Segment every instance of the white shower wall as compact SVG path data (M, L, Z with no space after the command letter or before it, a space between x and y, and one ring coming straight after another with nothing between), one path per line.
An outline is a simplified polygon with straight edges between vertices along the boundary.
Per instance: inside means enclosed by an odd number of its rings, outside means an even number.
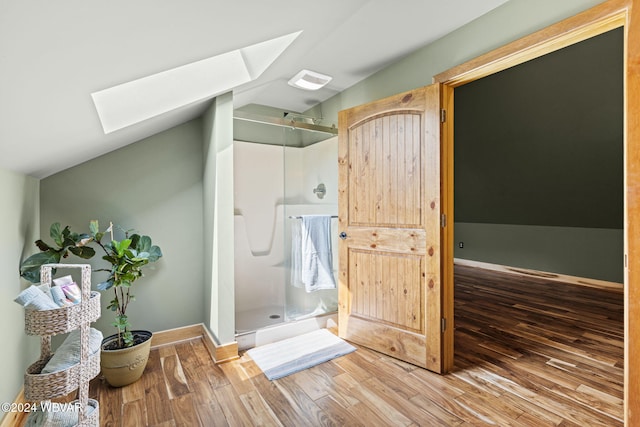
M234 141L235 283L236 326L239 332L252 329L252 317L257 316L258 327L284 320L284 310L288 272L289 243L285 244L285 227L291 227L287 216L298 213L337 214L337 136L304 148L285 147ZM312 191L320 182L325 184L328 193L320 200ZM269 315L280 315L281 319L268 319ZM337 253L336 249L334 270L337 269Z
M337 205L338 173L337 155L338 151L338 138L336 137L302 148L285 148L286 174L285 178L287 204L318 204ZM312 191L319 183L324 183L328 191L323 199L319 199Z

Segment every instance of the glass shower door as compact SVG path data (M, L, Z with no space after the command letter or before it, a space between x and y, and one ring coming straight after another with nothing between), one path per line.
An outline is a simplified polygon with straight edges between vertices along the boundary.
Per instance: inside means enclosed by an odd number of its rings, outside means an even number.
M313 131L293 126L291 118L286 121L274 117L264 122L262 116L249 119L245 113L245 117L235 119L238 129L234 128L234 199L236 336L248 336L259 330L291 320L337 311L337 289L309 292L303 287L293 286L291 279L292 227L299 224L299 217L305 215L322 215L337 216L337 140L334 129L318 126L326 131ZM332 218L329 232L333 247L333 270L337 274L337 218Z
M285 128L284 167L284 213L285 223L283 239L286 260L285 279L285 321L293 321L337 311L338 298L337 283L337 270L338 266L337 247L337 183L338 179L337 162L338 149L337 137L325 134L322 141L309 143L310 138L318 139L318 133L299 129ZM303 269L309 264L304 262L306 254L300 249L307 246L300 240L306 237L300 233L302 226L302 216L319 215L328 217L329 227L325 231L327 235L329 253L323 250L332 266L330 274L333 278L334 288L330 289L313 290L313 281Z

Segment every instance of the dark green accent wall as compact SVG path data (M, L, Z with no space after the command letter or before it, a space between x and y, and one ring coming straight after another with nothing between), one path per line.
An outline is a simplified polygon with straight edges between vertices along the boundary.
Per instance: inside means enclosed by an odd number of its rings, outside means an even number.
M623 229L623 36L621 28L606 33L455 89L455 222Z

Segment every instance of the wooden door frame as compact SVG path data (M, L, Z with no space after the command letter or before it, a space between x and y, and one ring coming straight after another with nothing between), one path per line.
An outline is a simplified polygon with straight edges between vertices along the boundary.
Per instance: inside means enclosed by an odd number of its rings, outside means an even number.
M640 134L640 0L609 0L592 8L434 76L433 82L442 84L442 103L448 114L448 119L442 128L443 148L442 182L452 183L453 165L453 96L454 88L476 80L619 27L624 27L624 231L624 297L625 301L624 348L624 412L625 426L640 425L640 365L632 366L631 361L640 360ZM452 220L443 238L443 243L452 254L442 258L452 266L443 266L443 271L452 270L453 226L453 187L449 184L443 193L443 210ZM453 277L442 277L449 280Z

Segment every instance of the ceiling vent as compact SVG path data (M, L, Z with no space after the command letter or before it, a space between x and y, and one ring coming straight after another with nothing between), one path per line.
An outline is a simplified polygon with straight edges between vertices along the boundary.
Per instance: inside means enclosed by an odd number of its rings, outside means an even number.
M328 82L332 80L332 77L327 75L304 69L289 80L288 84L294 87L307 90L317 90L325 86Z

